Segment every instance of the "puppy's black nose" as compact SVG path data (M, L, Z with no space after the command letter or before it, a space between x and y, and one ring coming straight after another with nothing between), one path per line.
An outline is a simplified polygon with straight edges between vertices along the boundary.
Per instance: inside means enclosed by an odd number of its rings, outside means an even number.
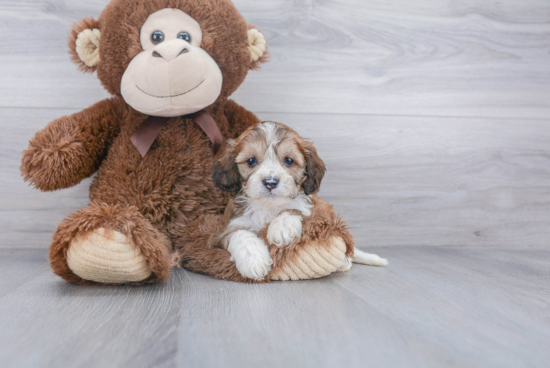
M277 186L279 182L279 179L272 177L267 177L269 178L265 178L263 181L264 186L269 190L275 189Z

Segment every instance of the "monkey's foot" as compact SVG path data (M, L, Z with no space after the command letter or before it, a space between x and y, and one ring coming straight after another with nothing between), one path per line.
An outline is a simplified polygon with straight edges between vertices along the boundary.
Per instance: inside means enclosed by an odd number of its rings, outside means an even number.
M83 279L100 283L118 284L123 283L138 282L147 279L152 273L148 265L146 260L139 247L135 246L128 237L121 233L113 230L108 231L103 228L99 228L85 235L79 237L71 241L66 257L69 269L75 274Z
M346 246L341 237L332 237L331 244L319 244L315 242L306 245L299 250L299 254L290 261L272 272L269 277L272 280L296 280L311 279L323 277L338 271L345 271L342 267L348 263L346 255Z
M55 273L66 280L80 285L97 284L137 284L157 282L168 278L171 265L170 240L158 230L134 207L125 207L114 205L92 203L85 208L69 215L60 225L54 235L50 250L50 263Z

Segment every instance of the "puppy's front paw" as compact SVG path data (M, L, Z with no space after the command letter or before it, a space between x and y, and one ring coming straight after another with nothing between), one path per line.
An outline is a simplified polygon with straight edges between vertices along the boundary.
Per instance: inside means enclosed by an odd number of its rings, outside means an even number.
M231 258L235 263L238 270L242 276L256 280L260 280L264 279L271 269L273 262L266 244L253 233L245 230L238 230L232 235L228 246L228 250L232 256Z
M302 233L302 217L297 215L292 215L287 212L283 212L270 223L267 234L267 240L272 244L279 246L290 245L295 238L301 237Z

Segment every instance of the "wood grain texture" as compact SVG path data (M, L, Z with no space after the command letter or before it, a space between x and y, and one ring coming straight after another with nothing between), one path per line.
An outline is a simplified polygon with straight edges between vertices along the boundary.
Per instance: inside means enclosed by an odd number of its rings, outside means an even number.
M547 247L550 229L550 200L548 110L550 86L549 40L550 4L540 1L486 3L478 0L469 0L458 3L386 1L294 1L275 0L261 2L239 1L235 3L251 23L255 23L268 35L273 60L260 72L251 73L236 99L265 119L284 122L315 141L330 169L321 192L353 226L353 232L359 244L380 246L397 245ZM78 187L53 193L32 192L21 180L18 169L21 153L30 137L52 119L74 112L106 96L95 76L78 73L67 57L65 39L71 22L86 16L97 16L107 1L37 1L0 2L0 30L12 36L0 40L0 103L1 145L0 160L2 192L0 199L0 247L46 247L59 221L68 213L87 205L89 179ZM438 115L481 116L476 118L434 117Z
M489 2L477 0L452 1L356 0L272 0L268 1L236 0L235 4L252 24L256 24L267 36L272 59L260 72L253 72L237 94L237 100L255 112L354 113L397 115L547 118L550 112L550 53L550 2L542 0ZM85 17L98 16L107 1L47 0L11 1L0 2L0 33L6 35L0 42L0 78L3 87L0 91L0 107L84 108L106 95L95 76L78 73L67 55L66 39L71 23Z
M402 245L433 246L525 247L548 247L550 235L550 130L545 120L511 120L470 118L400 117L348 115L261 113L259 118L286 123L313 141L327 165L328 173L322 184L320 195L330 203L350 224L357 243L362 246L389 246ZM40 109L0 109L0 120L14 122L4 128L4 134L0 136L0 162L3 174L0 178L3 193L0 197L0 247L47 247L59 221L69 213L88 204L89 179L76 187L52 193L42 193L27 186L19 175L20 157L28 139L50 120L68 113L72 110Z
M350 272L312 281L247 285L221 281L176 269L167 282L143 287L80 287L65 283L50 271L45 251L61 218L87 204L90 179L73 188L46 194L29 188L18 175L21 153L34 133L56 117L75 112L107 96L95 75L80 74L68 58L66 39L71 23L85 17L98 16L108 0L3 0L0 4L0 174L0 367L128 366L135 367L445 367L547 367L550 360L550 126L550 2L542 0L459 1L349 0L234 0L241 12L267 36L272 59L260 72L251 72L235 99L265 120L284 122L314 141L329 170L320 192L350 224L358 247L390 259L388 269L355 265Z
M44 250L0 250L0 366L35 367L93 366L172 367L438 367L546 367L550 356L550 316L547 311L550 300L550 250L525 250L394 247L369 249L389 258L389 268L378 268L356 265L347 274L336 274L315 281L279 282L263 285L249 285L222 281L176 269L167 282L146 287L78 287L60 280L49 271L35 272L47 268Z

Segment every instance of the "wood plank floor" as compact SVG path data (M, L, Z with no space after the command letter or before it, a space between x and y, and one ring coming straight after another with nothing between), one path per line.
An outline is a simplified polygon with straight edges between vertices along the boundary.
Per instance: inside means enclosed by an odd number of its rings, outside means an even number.
M392 247L368 249L390 258L388 269L355 265L348 274L335 274L321 280L294 282L275 282L265 285L249 285L216 280L183 270L175 270L167 282L146 287L80 287L62 281L49 271L44 250L0 250L0 345L0 367L259 367L547 367L550 359L550 250L511 250L501 249Z
M54 276L47 263L46 250L57 224L69 213L88 204L89 179L73 188L51 193L36 192L23 183L19 173L21 154L31 136L53 119L80 110L108 96L94 75L79 73L68 58L66 40L72 21L99 14L109 0L0 0L0 184L0 367L291 367L549 367L550 357L550 34L550 2L546 0L449 0L233 0L246 19L265 33L272 61L248 76L233 98L263 119L283 122L314 141L329 170L320 192L350 224L358 246L390 259L389 268L355 266L350 272L312 281L247 285L220 281L179 269L165 283L143 287L77 287Z

